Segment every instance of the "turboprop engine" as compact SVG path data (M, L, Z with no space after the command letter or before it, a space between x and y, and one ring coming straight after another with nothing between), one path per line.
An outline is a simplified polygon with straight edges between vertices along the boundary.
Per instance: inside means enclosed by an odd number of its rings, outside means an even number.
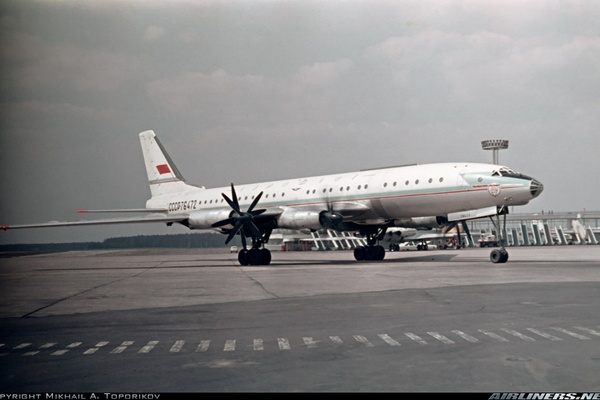
M442 228L448 225L448 218L441 216L431 216L429 217L419 217L407 218L395 219L393 222L395 227L402 227L420 229L427 229Z
M310 230L314 231L324 228L332 228L342 221L343 217L339 213L325 210L320 212L314 211L295 211L285 212L280 215L278 219L278 226L283 228L301 230Z

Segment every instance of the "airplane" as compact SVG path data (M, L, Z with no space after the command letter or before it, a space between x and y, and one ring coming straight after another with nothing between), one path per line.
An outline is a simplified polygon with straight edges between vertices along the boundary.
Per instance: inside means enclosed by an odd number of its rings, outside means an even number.
M136 223L165 223L169 226L178 223L190 229L214 230L227 235L225 243L229 243L236 235L240 235L243 248L237 253L240 265L270 265L272 253L264 247L274 228L315 231L323 228L357 233L366 239L366 245L354 248L354 258L358 261L376 261L385 259L385 249L380 243L389 227L401 227L414 222L426 223L430 220L458 221L495 215L500 225L500 215L506 216L509 206L524 205L541 194L544 188L539 181L505 166L488 164L463 162L410 165L363 170L354 172L281 180L209 189L189 184L184 178L153 131L147 130L139 134L151 195L144 208L101 210L79 210L78 213L132 213L140 216L20 225L2 225L0 230L65 226ZM502 244L501 249L493 249L489 259L494 263L505 263L508 259L508 253Z

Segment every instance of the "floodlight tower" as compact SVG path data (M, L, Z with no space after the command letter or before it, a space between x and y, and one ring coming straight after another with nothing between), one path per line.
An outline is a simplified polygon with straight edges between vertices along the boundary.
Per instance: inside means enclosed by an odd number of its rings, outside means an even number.
M484 150L493 150L493 165L499 165L499 150L508 148L509 142L508 140L494 139L492 140L485 140L481 142L482 148Z

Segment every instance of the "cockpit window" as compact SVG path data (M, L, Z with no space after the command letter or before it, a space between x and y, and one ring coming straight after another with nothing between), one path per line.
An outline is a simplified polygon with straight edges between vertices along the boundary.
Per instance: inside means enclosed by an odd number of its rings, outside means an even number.
M493 171L492 176L497 176L510 177L522 179L527 179L531 180L532 178L522 174L521 173L511 169L507 167L501 167L500 169Z

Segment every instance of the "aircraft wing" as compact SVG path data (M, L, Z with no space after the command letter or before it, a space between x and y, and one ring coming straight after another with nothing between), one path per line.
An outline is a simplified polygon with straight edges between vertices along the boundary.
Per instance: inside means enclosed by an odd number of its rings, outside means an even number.
M171 223L184 221L189 218L189 214L172 214L168 215L164 214L158 214L154 213L143 216L136 217L111 218L92 220L66 221L53 221L44 223L15 225L4 225L0 226L1 230L15 229L34 228L52 227L75 226L95 225L114 224L141 223L156 223L158 222ZM124 210L116 212L125 212ZM110 212L114 212L114 210L110 210ZM130 212L132 210L126 210Z

